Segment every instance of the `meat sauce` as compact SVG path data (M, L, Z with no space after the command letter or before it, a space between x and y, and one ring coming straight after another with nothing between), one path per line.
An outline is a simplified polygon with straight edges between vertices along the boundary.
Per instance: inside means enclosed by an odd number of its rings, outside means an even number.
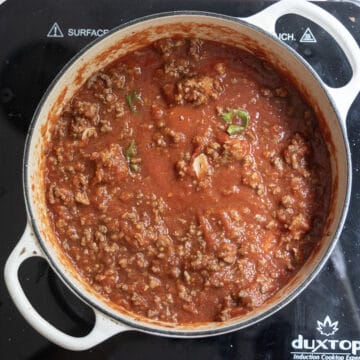
M242 50L214 42L197 39L170 38L161 40L117 60L91 77L66 106L53 128L46 155L46 193L48 212L56 236L64 252L87 283L101 296L127 311L155 320L181 324L214 321L223 321L247 313L260 306L288 282L303 264L322 236L328 211L331 188L331 174L328 151L313 111L292 84L265 62Z

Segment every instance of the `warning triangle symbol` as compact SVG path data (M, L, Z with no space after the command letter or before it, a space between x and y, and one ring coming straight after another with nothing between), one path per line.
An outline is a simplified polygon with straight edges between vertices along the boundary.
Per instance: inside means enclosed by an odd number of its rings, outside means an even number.
M50 29L47 35L47 37L52 38L60 38L64 37L64 36L57 22L55 22Z
M300 40L300 42L307 43L316 43L317 41L315 37L310 29L311 28L307 28L302 36Z

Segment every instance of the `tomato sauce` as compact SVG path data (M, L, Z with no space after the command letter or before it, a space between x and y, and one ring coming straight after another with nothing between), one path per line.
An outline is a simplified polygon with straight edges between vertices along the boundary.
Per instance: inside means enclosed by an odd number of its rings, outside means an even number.
M321 239L328 211L331 188L331 172L328 151L313 111L292 84L267 63L242 50L214 42L197 39L170 38L161 40L117 60L91 77L65 107L54 127L46 156L46 192L48 212L58 241L76 269L98 294L130 312L155 320L181 324L214 321L224 321L248 312L260 306L282 288L304 263L316 244Z

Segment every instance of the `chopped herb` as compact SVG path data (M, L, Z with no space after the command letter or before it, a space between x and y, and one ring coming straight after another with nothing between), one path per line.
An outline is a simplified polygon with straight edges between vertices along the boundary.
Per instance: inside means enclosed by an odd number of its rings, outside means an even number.
M138 103L141 105L143 105L143 100L140 93L137 91L133 91L125 96L127 103L129 107L132 112L137 112L138 110L136 103Z
M232 112L226 112L228 113L223 113L222 115L222 119L226 122L230 123L232 120Z
M226 130L229 135L233 135L245 129L246 127L239 125L232 124L228 126Z
M139 165L138 164L130 163L130 167L133 171L137 172L139 169Z
M226 122L230 123L234 120L233 119L234 116L239 119L243 121L245 127L247 126L250 119L249 114L246 110L238 109L233 109L228 112L224 113L221 115L223 120Z
M137 110L136 106L133 103L133 97L129 94L126 95L126 100L129 107L132 112L136 112Z
M126 151L125 156L126 154L126 159L129 165L130 169L136 172L139 170L139 165L131 162L132 158L137 155L137 150L134 139L132 140L129 145Z
M250 119L249 113L245 110L239 109L231 109L230 111L222 114L222 118L225 122L230 123L226 130L229 135L231 135L236 134L236 133L246 129L249 123ZM232 123L240 120L242 124L234 124Z
M249 113L245 110L234 110L234 114L240 119L242 120L244 128L246 128L248 126L250 118Z
M132 140L129 145L126 151L126 158L129 163L131 159L131 158L137 154L137 149L135 144L135 140Z

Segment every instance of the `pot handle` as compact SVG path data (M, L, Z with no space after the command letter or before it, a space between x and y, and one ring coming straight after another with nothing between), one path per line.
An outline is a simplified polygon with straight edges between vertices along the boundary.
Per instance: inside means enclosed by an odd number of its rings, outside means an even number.
M52 342L64 348L77 351L89 349L102 342L114 335L124 331L129 330L129 328L114 322L100 313L100 312L94 309L95 315L95 323L93 328L87 336L79 337L70 336L59 330L42 317L34 308L26 296L19 281L18 274L19 268L24 261L29 258L38 256L46 259L42 252L35 236L29 224L28 223L25 230L20 240L10 255L6 263L4 274L5 282L11 297L20 312L33 328L35 328L39 333Z
M283 0L272 5L260 12L252 16L242 19L271 33L276 36L275 27L278 18L287 14L296 14L305 17L318 24L332 36L341 48L348 60L352 69L352 78L345 86L337 88L330 87L323 83L323 85L337 107L341 120L345 126L346 120L346 116L350 107L358 94L360 85L360 50L359 46L351 34L341 22L322 8L307 1L301 0Z

